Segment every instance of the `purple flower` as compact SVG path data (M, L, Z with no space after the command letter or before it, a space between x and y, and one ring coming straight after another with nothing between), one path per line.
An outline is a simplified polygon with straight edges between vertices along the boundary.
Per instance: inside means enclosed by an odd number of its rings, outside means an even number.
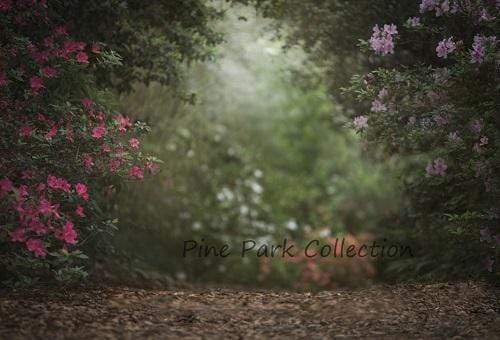
M442 158L438 158L433 161L434 162L429 162L426 167L426 172L428 176L438 175L443 176L444 176L447 169L447 166L445 162Z
M386 105L382 103L379 99L375 99L372 103L371 110L374 112L379 112L386 111L387 109Z
M410 27L419 27L421 25L420 18L418 17L409 17L407 21L407 25Z
M456 43L452 41L453 37L451 37L447 39L444 39L438 43L438 45L436 48L437 56L441 58L447 58L448 54L452 53L456 48Z
M453 131L455 132L451 132L448 136L450 140L454 142L458 142L461 138L460 139L459 132L457 131Z
M373 31L372 37L370 39L370 43L372 50L374 50L376 54L382 55L393 54L394 52L394 45L393 36L396 36L398 34L396 25L392 24L390 25L384 25L383 29L381 30L378 25L374 26Z
M361 130L368 127L368 118L362 115L355 117L353 122L356 129L357 130Z

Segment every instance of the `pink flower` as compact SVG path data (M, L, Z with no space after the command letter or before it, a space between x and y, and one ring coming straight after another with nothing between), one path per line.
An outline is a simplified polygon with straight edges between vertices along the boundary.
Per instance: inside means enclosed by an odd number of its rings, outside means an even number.
M60 27L56 27L54 31L54 34L58 36L66 36L68 34L67 31L66 27L64 26L58 26Z
M92 108L92 107L94 103L91 99L87 98L85 98L81 100L82 103L85 108L88 109Z
M87 200L89 199L88 190L87 186L86 185L81 183L77 183L75 186L76 191L77 193L82 199Z
M132 126L132 124L129 118L122 115L118 115L116 120L119 125L118 130L123 133L127 131L128 128Z
M35 256L38 257L45 257L47 253L45 247L43 243L40 239L32 239L34 238L27 240L26 245L28 250L34 252Z
M24 242L26 239L25 233L25 229L21 228L18 228L11 232L10 233L11 241L14 242Z
M9 11L11 9L12 5L12 0L1 0L0 3L0 11L5 12Z
M95 127L92 131L92 137L96 139L100 139L101 138L105 135L106 135L107 131L105 126L103 125L102 125Z
M33 171L29 170L23 170L22 173L22 179L32 179L34 174L33 175Z
M38 235L42 235L47 233L47 229L45 225L37 219L36 219L29 221L29 226L30 230L34 232Z
M357 130L361 130L368 127L368 118L362 115L360 116L355 117L353 123L355 127Z
M84 212L84 208L82 206L78 205L75 211L75 214L80 217L82 217L82 218L86 216Z
M0 196L13 190L13 185L12 181L8 178L4 178L0 180Z
M43 88L44 88L43 81L42 77L34 76L30 79L30 86L33 92L37 93L38 92Z
M146 168L151 174L155 174L160 170L160 166L157 164L150 161L149 160L146 164Z
M47 181L48 187L55 190L59 189L65 192L69 192L71 188L71 186L69 182L62 178L58 178L52 175L49 175Z
M43 75L48 78L52 78L57 76L57 70L51 67L47 67L49 66L45 67L42 70Z
M49 132L46 133L45 138L45 139L49 141L53 139L57 134L58 130L58 126L57 125L53 125L49 131Z
M450 37L439 42L437 47L436 48L437 55L438 57L446 59L448 55L449 54L456 50L456 44L452 41L453 37Z
M129 143L130 147L134 149L138 149L140 145L140 143L138 139L136 138L131 138L129 141Z
M72 222L71 221L67 221L63 227L62 238L66 243L70 244L74 244L76 243L77 235L76 231L74 230L74 226Z
M83 157L83 163L87 171L88 170L89 170L95 165L93 159L89 154L85 154Z
M58 210L59 206L58 204L52 205L50 201L44 198L41 198L39 203L38 210L39 213L45 216L49 216L53 214L55 216L60 219L60 216Z
M78 52L76 56L76 58L77 62L86 64L89 63L88 59L88 55L84 52Z
M129 171L129 176L133 177L139 180L141 180L144 178L144 174L142 169L138 166L133 166Z
M120 167L122 163L122 159L120 158L114 158L110 160L109 165L109 170L110 172L115 173Z
M19 130L19 132L20 136L26 138L31 136L33 131L33 128L29 125L23 125Z

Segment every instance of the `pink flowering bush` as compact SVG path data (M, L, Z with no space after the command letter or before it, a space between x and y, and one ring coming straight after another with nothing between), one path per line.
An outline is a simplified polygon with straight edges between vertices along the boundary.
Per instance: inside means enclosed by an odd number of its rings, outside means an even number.
M143 155L139 150L140 143L136 135L148 129L142 124L133 122L128 118L110 111L98 102L93 81L93 73L97 67L105 67L116 62L112 54L96 42L75 41L64 25L54 25L50 4L44 0L22 1L0 0L1 45L0 76L0 263L1 272L27 277L54 273L58 279L71 278L76 275L84 275L77 263L84 257L79 248L86 247L96 233L110 230L112 224L100 207L103 189L122 179L137 180L156 170L154 158Z
M420 59L396 63L389 67L380 67L363 76L355 76L347 93L354 94L359 102L366 103L364 112L357 112L352 125L369 142L383 146L388 153L402 155L409 162L403 173L407 190L411 198L411 206L405 221L416 226L411 233L420 244L422 251L419 258L424 269L426 263L433 264L438 269L452 275L465 270L471 273L482 271L493 273L499 269L500 226L500 209L498 202L500 194L500 110L498 86L499 54L499 43L496 35L500 30L500 1L446 0L423 0L413 17L408 18L405 27L384 26L383 31L376 25L370 41L363 44L367 53L385 56L406 52L418 40L426 50L420 53ZM447 255L443 257L443 249L447 249ZM433 271L429 265L426 270Z

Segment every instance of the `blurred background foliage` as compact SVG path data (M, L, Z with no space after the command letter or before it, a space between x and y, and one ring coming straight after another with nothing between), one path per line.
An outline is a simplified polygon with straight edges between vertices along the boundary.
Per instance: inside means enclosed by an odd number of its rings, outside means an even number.
M301 46L283 48L287 41L275 34L275 21L261 17L248 7L215 3L216 12L225 12L225 18L214 27L215 31L223 33L225 41L211 51L216 59L192 64L182 70L184 81L173 86L159 83L136 84L131 92L121 96L122 111L150 124L154 128L145 145L147 151L156 154L165 162L159 175L143 184L124 188L113 203L121 224L116 239L116 247L127 259L131 270L142 275L157 272L176 279L194 281L293 286L299 275L298 265L279 261L273 264L275 270L262 282L261 265L255 257L205 258L182 258L183 240L203 240L210 245L224 244L239 245L243 239L254 238L261 242L278 243L285 237L300 243L314 235L341 237L347 234L377 234L381 226L392 218L400 208L401 200L397 177L397 160L390 157L381 162L376 150L365 151L358 138L347 126L343 108L328 95L328 85L324 64L311 62L310 57Z

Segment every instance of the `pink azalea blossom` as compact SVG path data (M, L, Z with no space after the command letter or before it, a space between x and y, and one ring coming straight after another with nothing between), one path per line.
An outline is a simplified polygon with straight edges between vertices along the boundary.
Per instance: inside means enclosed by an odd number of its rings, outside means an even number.
M450 37L439 42L437 47L436 48L437 56L445 59L449 56L447 55L451 53L456 50L456 45L453 41L453 37Z
M91 170L91 168L95 165L93 159L89 154L85 154L83 157L83 163L86 169L87 170Z
M76 56L76 58L77 62L86 64L89 63L88 59L88 55L84 52L78 52Z
M48 67L44 67L42 70L43 75L48 78L52 78L57 76L57 70L51 67L47 66Z
M58 130L58 126L57 125L53 125L49 131L45 134L45 139L49 141L53 139L57 134Z
M41 215L48 216L53 215L57 218L60 218L59 211L58 212L59 206L60 205L56 204L52 205L50 201L44 198L41 198L39 202L38 210Z
M88 189L86 185L81 183L77 183L75 186L76 191L77 193L82 199L87 200L89 199Z
M132 126L132 124L129 118L122 115L118 115L116 120L119 126L118 125L118 130L122 133L126 132L128 128Z
M23 242L26 240L25 229L23 228L17 228L11 232L10 233L10 237L12 242Z
M85 98L81 100L82 103L85 108L88 109L92 108L92 107L94 104L93 100L92 100L88 98Z
M122 163L122 159L118 157L116 158L114 158L109 161L109 171L113 173L115 173L120 167Z
M82 217L82 218L86 216L84 212L84 208L82 206L78 205L75 211L75 214L80 217Z
M40 91L40 90L44 88L43 80L42 78L37 76L33 76L30 80L30 87L32 91L36 93Z
M136 138L131 138L129 141L129 143L130 147L134 149L138 149L140 145L140 143L138 139Z
M71 221L67 221L64 226L63 229L62 234L62 238L66 243L71 244L76 244L77 234L75 230L74 231L74 226L72 222Z
M58 178L52 175L49 175L47 181L49 188L56 190L61 190L65 192L69 192L71 188L71 184L66 180L62 178Z
M37 219L34 219L29 222L29 229L38 235L43 235L47 233L47 228L42 222Z
M45 257L47 253L45 247L43 243L40 239L36 239L30 238L26 243L27 249L35 254L36 257Z
M141 180L144 178L144 174L142 169L138 166L134 166L130 168L129 172L129 176L130 176L139 180Z
M11 191L12 191L13 187L13 185L12 181L8 178L4 178L0 180L0 195L2 195Z
M11 9L12 5L12 0L1 0L0 3L0 11L5 12L9 11Z
M19 132L20 136L26 138L31 136L33 132L33 128L29 125L22 125L24 126L20 127Z
M105 135L106 135L107 131L105 126L103 125L101 125L94 128L93 127L92 133L92 137L96 139L100 139L101 138Z
M146 169L152 174L156 174L160 169L159 165L153 162L148 161L146 164Z

